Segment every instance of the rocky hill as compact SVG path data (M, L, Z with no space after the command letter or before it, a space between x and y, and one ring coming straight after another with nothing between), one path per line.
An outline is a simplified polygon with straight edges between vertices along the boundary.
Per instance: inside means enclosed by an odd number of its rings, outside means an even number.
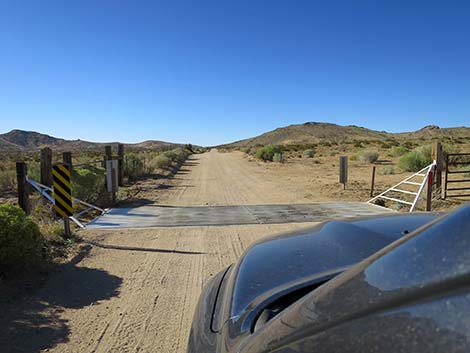
M0 134L0 151L9 152L31 151L39 149L43 147L50 147L57 151L62 151L91 150L101 148L107 144L112 144L118 142L111 142L103 143L91 142L78 139L76 140L67 140L32 131L17 130L13 130L7 133ZM178 144L151 140L133 144L126 144L126 147L132 149L162 149L173 148L180 145Z
M343 126L330 123L308 122L303 124L299 124L278 128L255 137L250 138L238 141L221 146L222 147L237 147L276 144L286 145L289 144L301 144L316 143L324 141L334 142L350 142L360 140L379 140L396 139L401 140L414 139L451 138L470 138L470 128L466 127L446 128L440 128L436 126L428 126L415 132L390 133L383 131L378 131L356 126Z

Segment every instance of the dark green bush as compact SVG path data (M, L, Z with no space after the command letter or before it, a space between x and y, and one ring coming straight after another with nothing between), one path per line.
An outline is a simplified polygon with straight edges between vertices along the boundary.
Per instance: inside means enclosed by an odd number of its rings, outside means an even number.
M255 155L256 158L261 159L265 161L273 161L273 158L275 154L282 154L283 150L282 146L278 145L267 145L269 146L265 146L258 149Z
M416 172L428 166L432 162L430 154L428 154L424 151L417 149L403 155L399 160L398 163L399 168L405 171Z
M72 193L73 197L80 199L84 201L93 203L102 198L106 192L105 183L105 170L104 168L92 165L88 165L86 166L73 168L72 178L71 176L72 184Z
M33 222L31 218L26 216L24 212L19 207L11 205L0 205L0 271L4 271L20 269L26 269L40 264L44 259L44 240L37 225Z
M399 157L409 152L411 150L405 146L393 146L390 151L390 155L394 157Z

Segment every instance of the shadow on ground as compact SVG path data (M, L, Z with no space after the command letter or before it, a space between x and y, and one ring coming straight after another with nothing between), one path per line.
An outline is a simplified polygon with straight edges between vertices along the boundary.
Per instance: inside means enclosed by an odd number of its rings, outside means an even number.
M122 278L110 274L102 270L76 266L88 253L91 249L90 244L81 248L81 252L69 264L56 265L50 274L35 274L43 277L41 281L33 281L34 284L15 284L15 286L0 285L0 351L4 353L31 352L39 352L53 347L59 343L67 342L70 331L67 320L60 317L65 308L79 309L116 296L122 283Z
M189 255L193 255L206 254L205 252L195 251L188 251L171 249L151 248L124 246L108 244L104 244L97 242L89 240L84 240L84 242L97 247L105 249L121 250L126 251L131 251L150 252L167 253L171 253Z

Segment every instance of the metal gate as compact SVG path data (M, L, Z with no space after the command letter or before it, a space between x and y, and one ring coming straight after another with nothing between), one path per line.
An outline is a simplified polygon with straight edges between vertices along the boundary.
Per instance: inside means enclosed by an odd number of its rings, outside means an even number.
M461 198L470 197L470 153L450 153L452 154L447 154L445 162L445 179L444 198Z
M433 163L395 185L369 200L367 203L371 204L375 204L378 199L391 201L397 204L401 204L409 207L409 212L414 212L421 195L428 184L432 186L434 171L436 167L436 161L433 161ZM418 190L406 190L407 185L409 187L418 187ZM428 208L430 209L430 197L428 194L427 199L429 204ZM404 198L408 197L408 199Z

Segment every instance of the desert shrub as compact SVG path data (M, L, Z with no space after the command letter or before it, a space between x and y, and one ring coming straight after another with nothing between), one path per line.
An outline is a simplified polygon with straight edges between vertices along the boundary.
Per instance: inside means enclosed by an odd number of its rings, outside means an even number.
M0 172L0 193L14 190L16 187L16 172L13 170L3 170L1 171Z
M431 160L432 150L432 146L430 145L423 145L415 148L414 151L415 151L429 159L430 161L428 164L430 164L432 160Z
M310 149L315 150L315 149L317 146L317 144L313 143L308 143L306 144L293 144L283 145L283 150L286 151L295 151L293 152L303 151L307 149Z
M426 150L419 148L407 153L400 158L398 162L398 167L403 170L411 172L416 172L424 168L432 162L430 152L428 155Z
M392 147L392 145L386 142L380 141L379 144L380 147L384 149L390 149L388 148Z
M409 149L410 150L417 146L417 144L410 141L407 141L403 143L403 146Z
M384 176L385 175L391 175L395 174L395 170L393 166L389 165L386 165L383 171Z
M363 151L361 151L358 156L361 162L374 163L378 160L379 156L379 154L377 151L365 150Z
M170 158L167 155L163 154L158 156L151 159L149 163L149 169L153 171L157 169L167 169L171 167L171 162Z
M398 146L401 144L393 138L388 138L384 141L387 143L391 146Z
M362 142L360 141L354 141L354 147L358 148L362 148L363 146Z
M72 182L72 193L73 197L92 203L102 198L106 192L105 183L105 170L104 168L92 165L73 168L71 180Z
M33 162L29 162L27 166L27 172L28 178L38 182L40 181L40 164L38 163Z
M449 154L458 153L460 152L460 146L458 146L454 144L450 144L446 143L445 145L444 143L442 147L443 151L443 155L445 156Z
M0 270L21 269L26 269L41 263L44 258L44 240L40 232L39 228L19 207L11 205L0 205Z
M181 148L175 148L177 149L170 150L163 153L163 155L167 157L173 162L180 163L184 162L189 155L190 153L187 149Z
M144 159L143 155L133 152L128 152L130 153L126 153L124 160L124 174L128 176L131 179L135 179L140 176L144 175Z
M315 151L312 149L307 149L303 151L303 157L306 158L313 158L315 155Z
M261 159L265 161L273 161L273 158L276 153L282 154L283 150L282 146L276 145L269 145L259 148L256 152L255 157L259 159Z
M128 176L131 179L135 179L154 171L157 169L169 169L174 164L178 164L184 162L189 155L193 153L190 149L194 149L194 146L190 145L186 145L185 147L180 147L162 152L146 152L144 153L130 152L126 154L124 162L124 174Z
M168 150L170 151L166 151L162 154L172 161L176 161L178 159L178 155L176 151L174 150Z
M284 161L284 158L282 153L275 153L273 156L272 161L275 162L280 163Z
M390 155L394 157L399 157L410 151L406 146L393 146L390 151Z
M240 151L244 153L249 154L250 150L250 147L242 147L241 146Z
M65 249L56 249L57 244L61 247L67 243L64 227L62 221L56 221L53 216L53 206L46 202L41 202L42 200L38 202L33 203L30 216L33 221L37 224L44 239L45 247L45 257L55 257L64 255ZM72 237L73 235L73 226L72 228Z

